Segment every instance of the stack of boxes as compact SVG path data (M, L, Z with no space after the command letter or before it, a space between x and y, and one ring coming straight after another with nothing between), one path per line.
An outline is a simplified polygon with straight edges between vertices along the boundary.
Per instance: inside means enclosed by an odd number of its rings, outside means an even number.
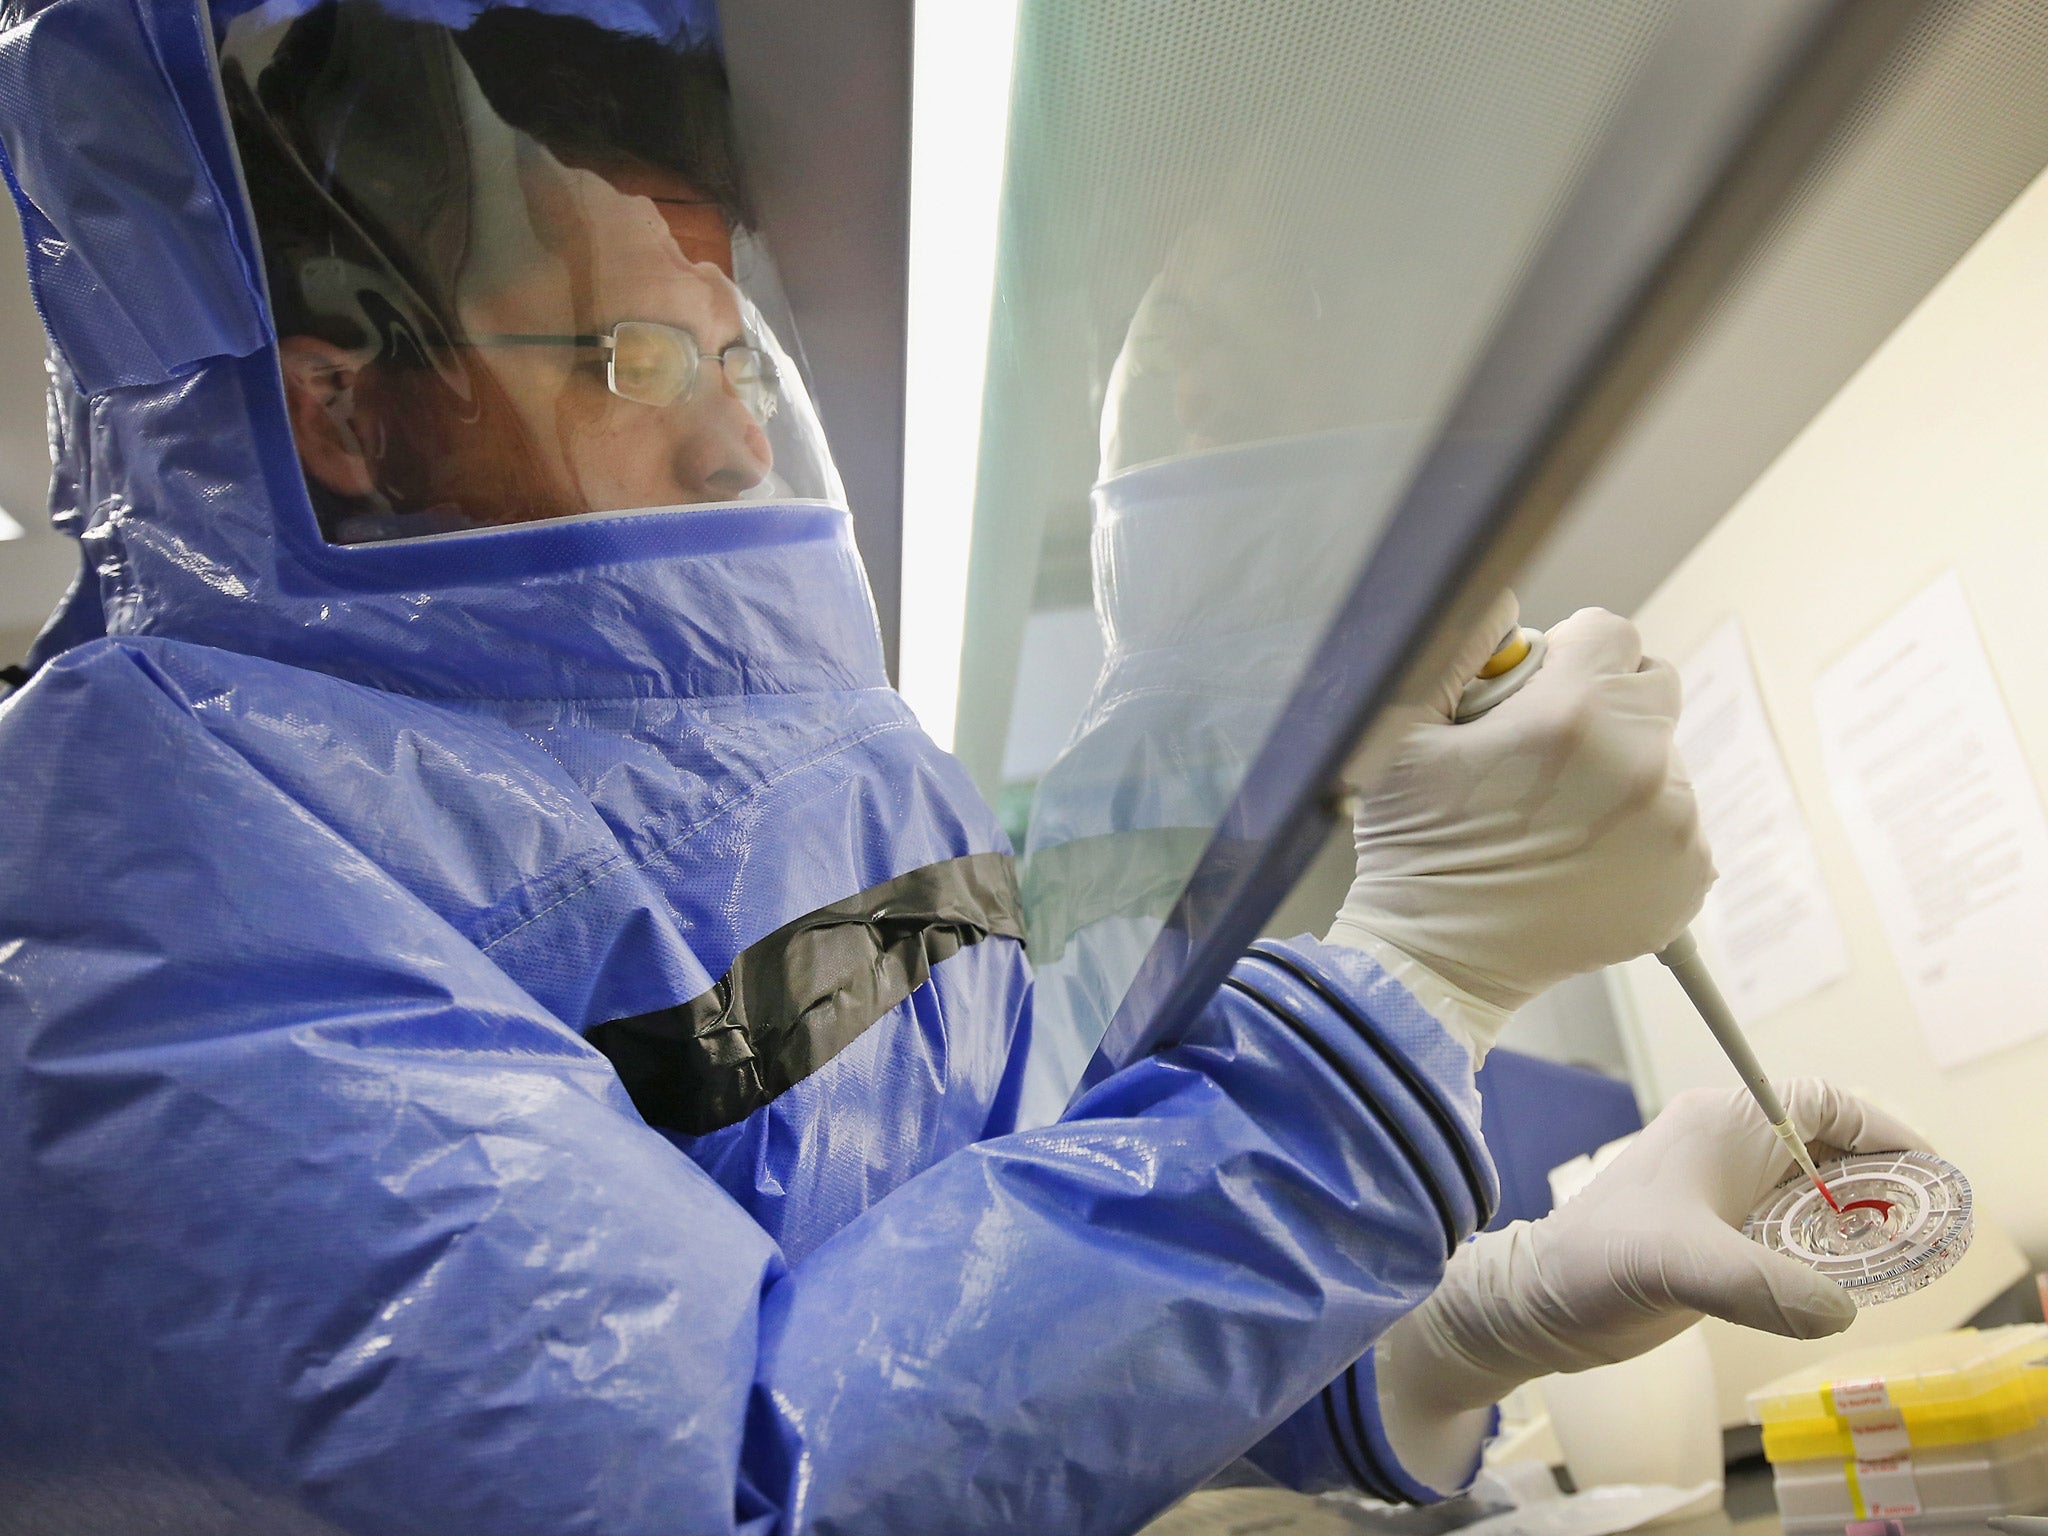
M1965 1330L1838 1357L1763 1386L1747 1398L1752 1421L1762 1425L1764 1452L1772 1465L1780 1517L1787 1536L1838 1536L1851 1522L1894 1521L1908 1534L1982 1528L1986 1517L2048 1511L2048 1325L2032 1324L1981 1331Z

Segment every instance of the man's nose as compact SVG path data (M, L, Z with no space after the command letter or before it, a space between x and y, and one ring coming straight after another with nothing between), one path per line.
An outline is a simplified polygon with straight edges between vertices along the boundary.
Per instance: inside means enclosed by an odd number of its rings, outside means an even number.
M681 408L686 434L678 446L679 469L685 482L702 488L708 499L729 499L757 486L772 467L772 451L765 433L736 391L725 379L723 369L714 363L706 365L709 376L691 400Z

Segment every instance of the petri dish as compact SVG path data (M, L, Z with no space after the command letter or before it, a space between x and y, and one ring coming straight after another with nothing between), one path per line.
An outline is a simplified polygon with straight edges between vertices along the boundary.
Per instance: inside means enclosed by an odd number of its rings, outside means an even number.
M1879 1305L1917 1291L1947 1272L1967 1250L1973 1234L1972 1195L1968 1181L1954 1165L1928 1152L1903 1151L1853 1154L1819 1164L1820 1175L1841 1209L1836 1211L1799 1172L1761 1201L1744 1224L1745 1235L1767 1248L1800 1260L1846 1289L1859 1307Z

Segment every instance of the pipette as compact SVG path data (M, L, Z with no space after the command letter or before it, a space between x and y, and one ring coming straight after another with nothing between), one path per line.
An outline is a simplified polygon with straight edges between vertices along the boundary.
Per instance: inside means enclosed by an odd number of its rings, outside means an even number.
M1842 1210L1820 1175L1813 1159L1700 956L1697 942L1689 929L1657 954L1657 959L1669 969L1695 1007L1796 1164L1832 1209ZM1542 633L1520 625L1508 632L1473 682L1462 692L1453 718L1458 724L1480 717L1519 690L1541 666L1548 647Z
M1688 929L1655 956L1677 980L1763 1112L1772 1129L1828 1205L1839 1213L1843 1209L1829 1190L1805 1144L1792 1125L1789 1116L1702 959L1694 936Z

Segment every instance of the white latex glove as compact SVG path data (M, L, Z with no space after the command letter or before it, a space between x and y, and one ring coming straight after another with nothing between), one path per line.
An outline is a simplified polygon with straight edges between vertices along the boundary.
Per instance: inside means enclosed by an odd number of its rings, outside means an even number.
M1588 1186L1551 1215L1480 1235L1456 1254L1436 1292L1391 1328L1374 1351L1383 1419L1403 1465L1444 1492L1470 1467L1491 1406L1524 1381L1635 1357L1678 1334L1705 1314L1792 1338L1818 1338L1839 1332L1855 1320L1856 1307L1847 1293L1803 1264L1744 1238L1740 1225L1759 1200L1791 1175L1794 1165L1745 1089L1694 1090L1678 1097ZM1802 1139L1829 1152L1927 1149L1910 1127L1815 1078L1785 1084L1782 1099Z
M1669 664L1644 658L1635 626L1603 610L1584 609L1549 631L1549 656L1520 691L1477 720L1454 726L1456 698L1515 618L1509 596L1474 637L1433 700L1413 712L1389 766L1358 790L1354 829L1358 873L1327 940L1368 950L1481 1059L1515 1010L1559 981L1662 948L1697 914L1714 876L1689 782L1672 744L1681 686Z

